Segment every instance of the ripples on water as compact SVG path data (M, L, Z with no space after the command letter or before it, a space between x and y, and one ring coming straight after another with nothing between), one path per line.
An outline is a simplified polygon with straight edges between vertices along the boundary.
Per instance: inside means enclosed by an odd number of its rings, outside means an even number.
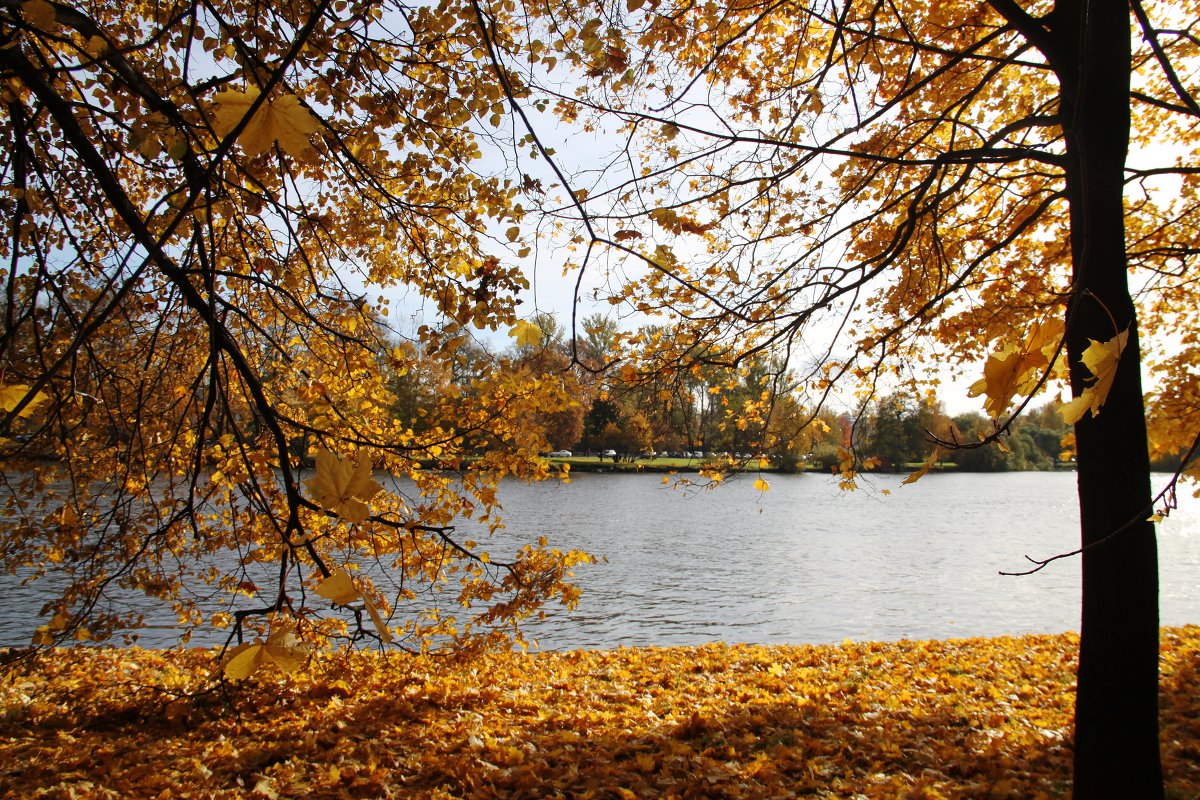
M1009 577L998 572L1025 568L1024 554L1040 558L1076 548L1079 534L1074 475L1070 473L934 474L903 488L899 476L873 476L870 488L846 494L823 475L770 476L771 491L760 495L745 478L712 492L676 491L650 476L577 475L571 485L512 485L503 494L510 533L546 534L555 543L607 556L608 562L578 570L585 597L575 613L554 612L548 621L528 627L544 648L688 644L717 640L764 643L826 642L853 639L940 638L1078 629L1080 584L1078 560L1060 562L1033 576ZM1163 624L1200 622L1200 603L1190 590L1200 565L1200 506L1189 495L1160 531Z
M759 494L745 477L711 492L673 489L654 475L579 474L570 485L505 483L501 491L507 528L487 547L496 561L542 534L560 549L582 549L608 560L577 569L584 597L575 613L551 608L546 620L526 626L543 649L690 644L714 641L769 643L825 642L858 639L941 638L1078 629L1080 582L1078 560L1061 561L1032 576L1008 577L997 573L1025 567L1024 555L1043 557L1076 548L1078 537L1074 474L1067 473L1003 473L999 474L934 474L903 488L898 476L873 476L870 488L845 494L823 475L773 475L769 493ZM1159 533L1162 621L1169 625L1200 622L1200 601L1190 589L1200 568L1200 505L1188 494ZM29 641L28 619L13 619L42 601L14 596L11 578L0 582L8 601L0 618L0 645L23 644ZM170 629L142 631L141 644L170 644Z

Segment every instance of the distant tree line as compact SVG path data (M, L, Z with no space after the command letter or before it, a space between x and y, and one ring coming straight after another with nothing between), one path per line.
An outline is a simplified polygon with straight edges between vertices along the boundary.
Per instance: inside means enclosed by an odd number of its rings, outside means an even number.
M396 417L417 431L446 413L432 413L479 389L482 376L509 375L514 383L531 376L556 383L571 400L558 410L538 414L531 422L545 450L592 454L611 450L628 459L671 454L725 454L769 458L776 469L835 471L849 456L868 469L899 472L913 469L930 455L932 436L964 443L977 442L994 431L993 423L977 411L949 417L939 401L914 389L898 390L869 400L856 409L840 414L827 410L812 414L803 400L806 387L790 373L784 360L764 353L734 368L717 365L674 370L667 365L651 373L638 373L624 367L620 354L632 348L653 346L658 338L672 335L670 328L649 326L632 333L623 332L613 320L597 313L584 319L574 338L551 313L536 314L537 336L496 352L470 337L452 343L457 355L448 368L443 361L390 377ZM1074 457L1072 428L1064 423L1055 400L1019 417L998 445L955 450L947 466L964 471L1048 470L1071 466ZM477 447L494 450L505 443L476 436ZM1154 467L1173 471L1178 459L1163 458Z

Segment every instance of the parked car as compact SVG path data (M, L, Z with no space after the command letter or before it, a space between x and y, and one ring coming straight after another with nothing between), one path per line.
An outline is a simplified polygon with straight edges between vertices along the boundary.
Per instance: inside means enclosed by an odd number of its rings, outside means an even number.
M550 457L565 458L569 458L572 456L572 452L568 450L557 450L550 453Z
M601 458L616 458L617 454L615 450L611 449L606 449L601 452L600 455Z

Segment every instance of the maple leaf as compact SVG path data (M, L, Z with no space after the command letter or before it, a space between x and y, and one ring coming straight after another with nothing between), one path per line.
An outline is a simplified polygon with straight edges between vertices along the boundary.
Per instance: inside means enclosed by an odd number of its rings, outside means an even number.
M273 663L286 673L293 673L303 666L309 655L309 650L290 627L284 627L272 633L265 642L244 643L232 649L227 655L222 671L225 677L234 681L239 681L249 677L265 663Z
M344 568L340 568L322 581L316 588L316 593L338 605L349 605L357 601L361 600L384 642L390 642L392 638L391 633L378 610L367 594L363 593L358 587L351 576Z
M17 406L28 394L30 387L24 384L14 384L10 385L0 385L0 411L8 412ZM38 392L20 412L18 416L27 418L31 415L36 406L45 400L44 393Z
M543 332L540 326L532 321L524 320L519 320L509 332L509 336L513 337L516 341L517 345L522 347L529 346L536 346L541 340Z
M1034 390L1040 377L1049 367L1063 335L1063 322L1056 317L1034 324L1026 337L1018 343L1006 342L986 360L983 377L969 387L968 396L986 395L985 410L993 418L1001 417L1011 404L1014 397L1027 394Z
M764 492L769 491L770 487L768 482L760 477L756 479L754 483L754 487L757 491Z
M943 450L941 446L936 446L919 469L910 474L903 480L901 485L905 485L914 483L927 474L937 463L941 458L943 454Z
M308 136L321 130L320 120L301 104L298 96L287 94L262 103L255 112L253 117L238 137L238 142L248 154L255 155L265 152L277 141L282 151L295 157L302 157L312 146ZM239 124L259 97L260 89L252 86L244 91L231 89L216 94L217 109L213 118L214 133L223 138Z
M655 249L653 259L654 263L661 268L666 269L670 269L676 267L679 263L672 249L664 244L660 244Z
M21 5L22 14L34 26L42 30L49 30L56 22L56 12L52 4L46 0L28 0Z
M286 673L293 673L303 666L309 655L309 649L291 629L285 628L272 634L264 645L264 652L268 658Z
M362 458L356 461L342 458L323 448L315 453L316 475L305 483L311 491L316 502L351 523L360 524L366 520L369 514L368 501L383 489L380 485L372 479L370 458Z
M349 573L343 567L322 580L316 587L317 594L339 605L349 605L361 598L361 594Z
M1083 364L1092 374L1091 385L1084 388L1080 394L1059 409L1059 413L1068 424L1076 424L1089 409L1094 417L1098 414L1105 401L1113 383L1121 355L1128 341L1129 327L1105 343L1089 339L1090 344L1083 353L1081 359Z

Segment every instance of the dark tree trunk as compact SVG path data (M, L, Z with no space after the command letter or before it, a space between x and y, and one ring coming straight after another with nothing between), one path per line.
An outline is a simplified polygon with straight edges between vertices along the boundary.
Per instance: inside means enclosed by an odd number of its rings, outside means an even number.
M1051 19L1051 60L1061 84L1068 164L1066 182L1070 213L1075 298L1067 338L1073 388L1078 395L1090 373L1079 361L1090 340L1107 341L1128 327L1130 336L1106 402L1098 416L1086 415L1076 426L1078 482L1082 535L1083 602L1075 725L1075 800L1098 798L1162 798L1163 792L1158 736L1158 569L1154 526L1149 521L1151 494L1135 309L1130 296L1124 237L1123 185L1130 121L1130 8L1118 0L1065 0L1057 3Z

